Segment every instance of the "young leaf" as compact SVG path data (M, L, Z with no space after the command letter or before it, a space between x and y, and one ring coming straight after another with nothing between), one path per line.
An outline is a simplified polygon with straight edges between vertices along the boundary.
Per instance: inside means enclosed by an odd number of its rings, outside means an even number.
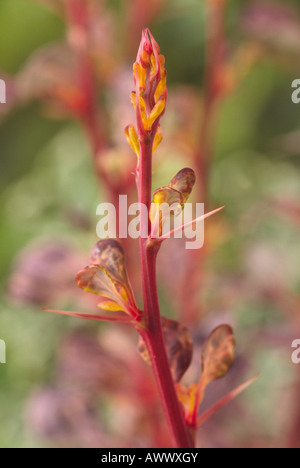
M194 383L188 387L180 383L176 384L176 388L178 399L182 405L184 409L186 423L190 426L192 426L192 417L196 403L198 385Z
M190 365L192 359L193 349L193 343L188 329L183 325L178 322L162 317L162 326L168 358L174 382L179 382ZM150 360L144 341L140 338L138 349L143 359L150 364Z
M115 312L121 311L125 311L125 309L114 301L107 300L107 301L100 302L98 305L99 308L103 310Z
M157 129L160 120L165 111L168 92L167 91L166 80L167 74L164 65L165 61L163 56L160 53L160 49L148 28L142 32L142 38L134 68L134 79L136 87L135 94L132 102L137 112L138 130L139 135L150 133Z
M132 149L136 154L139 159L140 155L140 151L138 137L137 133L133 125L130 125L126 127L125 132L126 137L129 144Z

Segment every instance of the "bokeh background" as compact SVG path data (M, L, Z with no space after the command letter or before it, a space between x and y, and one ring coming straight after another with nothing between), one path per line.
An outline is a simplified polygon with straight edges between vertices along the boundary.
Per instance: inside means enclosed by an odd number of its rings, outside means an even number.
M63 55L66 32L65 20L51 7L61 5L60 1L0 0L0 77L8 83L8 104L0 104L0 270L1 288L0 337L7 343L7 365L0 365L0 447L92 446L148 446L152 444L150 424L140 407L147 406L133 394L142 382L134 383L130 372L146 372L135 351L137 338L126 329L47 314L42 307L76 310L89 309L93 304L74 284L75 273L87 263L89 250L96 240L96 206L107 199L105 187L97 182L87 138L75 118L52 103L47 92L48 80L60 79L61 69L68 66L69 54ZM211 137L212 153L208 202L211 207L227 206L222 215L207 224L206 237L209 251L201 266L201 285L198 323L193 325L197 343L201 343L214 326L226 321L234 326L237 343L237 362L224 381L214 384L205 406L253 374L261 373L260 379L233 403L218 414L199 431L199 447L300 447L300 367L291 362L291 341L300 338L300 278L299 274L300 184L300 107L291 102L292 81L300 76L300 9L298 1L231 0L226 7L225 27L226 43L225 55L231 65L222 77L230 83L220 101ZM149 19L149 25L165 56L168 73L169 105L163 124L165 138L155 162L154 185L166 184L179 168L191 164L191 153L197 139L204 81L207 38L207 0L166 0ZM124 166L130 171L135 158L128 152L121 129L133 121L127 102L132 87L131 72L140 35L138 22L131 11L133 1L109 0L101 3L96 44L99 48L98 62L99 106L105 109L106 131L111 134L104 162L116 178ZM182 258L175 243L161 254L160 279L163 314L185 321L185 310L174 302L174 291L184 287L173 274L181 270ZM53 55L59 66L48 65L47 54ZM132 274L138 286L138 271L131 265ZM165 424L157 422L163 433Z

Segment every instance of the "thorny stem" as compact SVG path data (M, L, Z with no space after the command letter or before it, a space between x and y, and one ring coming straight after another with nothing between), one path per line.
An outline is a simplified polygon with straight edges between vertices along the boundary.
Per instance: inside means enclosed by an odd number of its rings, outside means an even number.
M148 244L147 239L140 235L140 249L142 276L142 282L144 306L145 318L147 327L140 332L148 351L157 385L168 424L174 445L179 448L191 448L194 446L192 438L185 423L184 417L177 396L172 377L165 346L161 323L161 319L157 289L156 272L156 260L158 248ZM146 205L149 213L151 201L152 171L152 153L153 139L140 142L140 162L138 179L137 183L138 189L139 203ZM140 232L143 233L145 220L140 211ZM150 221L148 224L146 231L150 236Z

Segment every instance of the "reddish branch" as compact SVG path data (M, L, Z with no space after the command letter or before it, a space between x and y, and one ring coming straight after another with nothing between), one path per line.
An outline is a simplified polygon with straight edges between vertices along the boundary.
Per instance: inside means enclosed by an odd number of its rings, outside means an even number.
M147 327L141 334L146 344L163 406L172 437L175 447L188 448L193 447L193 443L191 435L189 434L177 396L172 377L165 346L161 324L161 319L157 289L156 274L156 269L157 247L153 245L148 245L148 240L140 237L140 247L144 309ZM140 174L138 186L139 202L145 204L149 209L151 200L152 160L152 141L141 144ZM141 224L144 222L141 216L140 220ZM148 235L150 235L150 227L148 227ZM141 225L141 233L144 228Z
M140 209L140 249L144 310L146 327L140 331L147 348L153 369L155 378L170 431L175 447L188 448L193 447L193 441L185 422L183 412L178 399L171 372L164 341L157 289L156 272L156 259L159 248L157 244L149 241L151 233L151 225L149 216L145 217ZM137 133L132 126L130 130L132 147L136 147L135 140L138 139L138 150L137 183L139 203L145 205L149 214L152 196L152 157L154 141L157 134L160 120L164 112L167 98L166 79L166 72L164 68L164 60L160 53L159 47L148 29L143 32L142 41L134 67L135 73L136 92L131 96L136 109L137 125Z

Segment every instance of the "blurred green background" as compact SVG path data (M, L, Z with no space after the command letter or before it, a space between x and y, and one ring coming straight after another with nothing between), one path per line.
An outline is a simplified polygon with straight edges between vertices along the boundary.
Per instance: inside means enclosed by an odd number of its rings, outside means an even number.
M249 275L249 287L230 311L235 328L240 353L251 356L250 373L261 372L261 379L241 398L249 410L256 427L253 431L259 437L277 440L292 416L292 407L281 398L296 383L297 367L291 363L290 335L300 339L299 318L285 310L285 305L256 293L255 287L261 282L276 278L289 297L300 297L299 260L300 256L299 223L278 214L271 202L277 197L300 201L300 131L300 107L291 102L291 82L300 76L300 44L297 56L286 51L268 54L252 68L232 95L226 97L222 105L220 124L216 133L210 192L213 205L226 205L225 215L228 231L210 258L210 268L224 278ZM0 129L0 274L1 284L0 337L7 343L7 365L0 365L0 447L40 447L48 444L28 430L24 421L24 407L31 392L37 385L51 380L56 350L61 338L67 331L82 327L82 323L42 313L39 306L13 304L7 293L7 286L17 254L36 239L56 239L81 252L87 252L95 239L94 228L86 231L72 223L66 213L71 209L85 214L93 224L96 205L101 201L90 159L89 148L79 127L69 120L53 120L48 118L39 103L21 105L1 118ZM170 89L181 84L189 84L201 88L203 81L205 38L205 18L203 2L198 0L174 0L169 2L153 25L152 31L166 57ZM45 44L63 39L65 32L64 24L58 17L42 5L30 0L0 0L0 77L17 74L32 53ZM252 1L230 1L227 16L227 34L230 46L235 49L246 36L240 18L245 5ZM116 22L122 22L123 2L111 1L108 6L116 17ZM283 346L263 336L274 333L283 333ZM252 340L258 331L262 333L261 340L257 346ZM228 426L239 438L239 431L232 421ZM299 1L289 2L300 15ZM280 404L289 414L277 415ZM61 306L72 307L70 299Z

